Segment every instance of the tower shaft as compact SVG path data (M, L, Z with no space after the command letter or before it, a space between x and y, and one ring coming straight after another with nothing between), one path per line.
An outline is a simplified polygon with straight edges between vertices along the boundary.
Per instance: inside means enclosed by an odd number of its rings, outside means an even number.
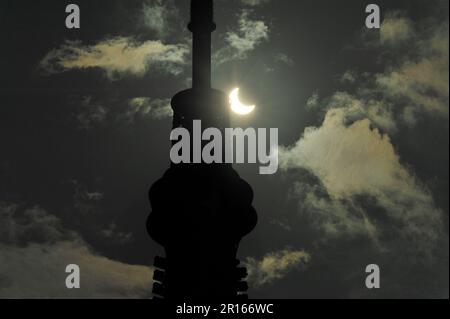
M245 182L229 164L215 163L211 164L203 163L184 163L172 164L163 177L152 185L149 194L152 211L147 221L147 230L151 237L164 247L166 257L155 260L155 276L154 293L165 298L176 300L227 300L235 298L247 289L246 282L241 280L245 277L245 268L239 267L236 258L239 243L257 224L257 214L252 206L253 192L249 184ZM203 128L213 127L222 130L229 126L229 107L227 95L220 91L211 88L211 34L216 27L213 21L213 0L191 0L191 20L188 26L193 35L193 88L178 93L172 98L171 105L174 111L173 128L184 128L192 134L194 120L201 120ZM191 156L193 151L191 142Z

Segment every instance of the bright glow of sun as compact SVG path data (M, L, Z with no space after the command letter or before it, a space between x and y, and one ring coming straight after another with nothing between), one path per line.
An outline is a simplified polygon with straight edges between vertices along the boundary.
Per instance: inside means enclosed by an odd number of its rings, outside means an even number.
M229 96L229 100L231 107L232 111L236 113L242 115L246 115L254 111L254 110L256 106L254 105L246 105L242 103L239 99L239 88L234 88L231 92Z

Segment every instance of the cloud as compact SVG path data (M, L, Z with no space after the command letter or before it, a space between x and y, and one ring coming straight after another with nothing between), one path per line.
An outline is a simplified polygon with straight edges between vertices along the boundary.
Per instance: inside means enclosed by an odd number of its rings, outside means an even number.
M260 5L266 4L270 2L270 0L241 0L241 2L245 5L253 7L262 6Z
M99 124L104 122L109 111L108 109L98 102L94 102L92 96L85 96L82 97L75 115L76 119L79 124L79 128L84 130L88 130L94 125Z
M370 96L361 95L357 96L351 94L347 92L342 92L338 91L328 99L327 109L341 109L343 113L343 120L347 123L352 123L357 120L366 118L370 120L371 124L381 129L385 132L394 133L398 130L397 123L392 110L393 106L389 102L377 99Z
M449 49L448 22L434 22L429 25L418 26L418 31L414 32L412 22L407 18L391 15L385 22L385 31L381 30L380 46L384 49L393 50L392 46L396 46L400 50L406 51L406 54L400 52L391 67L387 68L385 72L374 75L376 87L383 94L386 100L398 102L405 101L398 106L403 108L403 121L411 126L415 125L420 114L424 113L434 116L448 118L449 112ZM407 38L410 42L404 43Z
M74 188L72 197L74 212L65 220L71 223L72 227L76 227L78 233L82 233L88 238L93 239L94 237L97 241L110 246L128 244L133 241L133 233L122 231L118 225L109 218L105 223L102 205L105 194L97 188L88 187L83 183L77 180L70 180L69 182ZM94 218L96 221L95 225L91 224Z
M38 206L28 208L22 205L0 202L0 298L149 298L152 284L152 268L144 266L131 265L109 259L94 252L77 233L65 229L58 218L48 213ZM65 285L65 267L69 264L76 264L80 266L81 289L68 290Z
M111 260L95 254L83 244L71 242L59 242L51 245L45 245L31 244L26 247L14 247L0 245L0 268L1 272L0 279L0 297L11 299L24 298L28 299L67 298L86 298L90 299L119 298L151 298L152 272L150 268L142 266L134 266ZM80 268L80 289L68 290L65 285L65 279L68 274L65 273L65 267L70 264L77 264Z
M408 40L412 38L414 34L413 26L411 20L405 17L400 16L396 14L391 13L386 15L385 19L384 19L380 29L380 40L382 44L388 44L395 45L401 42Z
M306 108L310 110L319 107L319 98L320 98L318 93L317 91L313 93L313 95L309 97L306 103Z
M239 27L237 31L230 31L226 33L225 41L228 44L213 55L213 61L215 65L219 65L229 61L246 59L251 52L260 44L269 39L269 28L264 21L260 20L252 19L248 10L243 10L240 15L238 23Z
M144 2L142 10L143 18L143 22L145 26L151 30L155 31L157 35L161 38L165 38L170 35L173 31L172 29L173 25L176 25L176 21L179 17L179 11L174 5L173 1L152 0Z
M375 42L371 39L366 39L368 47L372 50L378 49L385 60L384 71L377 73L371 73L367 72L359 73L353 70L348 70L341 76L340 81L342 85L350 85L355 88L353 92L343 91L338 91L321 101L316 93L308 100L307 107L311 109L313 104L315 109L321 107L326 111L333 108L341 108L345 110L346 122L350 123L360 119L368 118L372 125L391 135L396 135L403 126L411 128L428 118L421 115L442 119L448 119L449 113L449 85L448 21L429 23L420 27L416 27L411 20L398 14L387 13L387 17L385 21L385 30L380 31L381 37Z
M387 110L394 104L397 124L405 124L410 127L416 126L425 115L437 118L448 119L449 113L449 32L448 17L444 20L436 18L414 21L398 12L387 12L379 33L369 32L365 29L362 33L364 49L379 53L379 62L384 65L384 71L377 73L366 72L359 74L354 71L346 71L342 77L342 83L358 85L359 91L354 94L359 98L371 98L375 97L381 102L385 104Z
M170 104L170 99L152 99L148 97L139 97L128 100L128 106L125 112L119 115L119 120L125 120L130 123L134 123L135 120L138 116L158 120L169 118L173 115L173 111Z
M183 44L164 44L160 41L151 41L139 42L132 38L128 37L117 37L101 41L93 45L85 45L78 41L67 41L58 48L51 51L40 61L40 68L47 73L52 74L59 73L70 70L82 70L96 68L103 70L111 81L112 80L128 75L143 76L150 68L162 70L167 73L177 75L181 73L186 62L186 56L189 51L188 47Z
M449 89L448 85L449 73L448 28L442 27L433 31L431 38L418 43L419 47L419 56L415 58L407 59L401 62L401 66L390 70L382 74L376 75L376 84L386 93L387 97L398 100L402 98L407 100L417 113L426 113L438 116L444 116L448 118L449 110Z
M71 240L76 238L75 233L65 232L58 218L49 214L44 210L38 207L34 207L26 209L20 209L19 205L0 202L0 241L2 244L16 246L23 246L32 241L39 243L53 243L60 240Z
M112 124L114 120L132 125L138 119L142 119L161 120L173 117L173 112L170 99L164 99L145 97L137 97L122 101L120 106L115 105L112 101L112 106L106 107L103 102L99 101L91 96L85 96L74 99L71 103L74 109L73 116L77 123L80 130L89 130L102 124L107 125ZM97 192L90 194L91 199L101 199L102 194ZM83 194L85 200L88 194ZM76 184L78 181L72 181ZM77 187L81 185L75 185Z
M408 246L412 249L426 254L442 234L442 211L436 207L433 199L429 192L401 162L388 135L380 133L378 129L371 127L371 121L366 118L348 124L346 119L348 110L344 108L333 108L328 111L322 126L307 128L301 138L294 146L280 149L280 168L285 170L305 169L312 173L319 179L320 183L313 186L297 181L292 192L299 199L300 207L315 219L314 224L331 237L363 235L371 239L383 249L392 243L391 233L387 234L386 229L408 242ZM371 207L365 207L369 200L373 202ZM362 197L367 199L364 202L357 201Z
M349 70L349 71L344 72L344 73L341 77L340 81L344 83L355 83L357 75L356 76L355 72Z
M79 214L92 215L96 210L98 203L103 199L104 195L101 191L97 190L93 190L91 191L87 189L86 185L77 180L74 179L69 181L73 185L74 189L73 200L74 206L77 210Z
M243 12L239 19L239 32L227 32L226 40L230 46L236 50L239 57L246 57L247 52L251 51L259 44L263 41L268 39L268 27L263 21L259 20L252 20L249 16L249 12Z
M273 252L266 255L260 260L249 257L245 263L248 273L248 282L257 287L260 286L273 283L275 281L285 277L290 271L303 267L310 261L310 255L304 251L286 249L277 252Z
M276 53L275 60L276 62L284 64L288 66L293 66L294 64L294 62L292 58L291 58L287 55L283 53L278 53L277 55Z
M112 242L111 241L116 243L123 244L130 242L132 239L132 233L126 233L118 230L118 227L116 223L113 222L109 224L109 226L101 231L102 236L110 242Z

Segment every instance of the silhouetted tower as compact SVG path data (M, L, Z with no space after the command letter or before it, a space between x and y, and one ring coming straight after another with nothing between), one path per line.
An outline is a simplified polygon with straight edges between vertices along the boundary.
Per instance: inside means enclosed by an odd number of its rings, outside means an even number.
M244 293L247 289L247 284L243 280L246 276L246 268L240 267L236 255L240 240L256 226L257 214L252 206L253 192L249 184L239 177L230 164L207 164L202 162L195 164L172 164L161 179L152 186L149 193L152 210L147 222L147 228L151 237L165 248L166 258L156 257L153 293L167 299L184 300L206 299L213 300L222 300L245 297ZM193 120L201 120L202 128L215 127L223 131L229 124L229 104L227 95L220 91L211 89L211 34L216 28L213 18L213 0L191 0L191 21L188 26L193 35L193 88L180 92L173 97L171 104L174 111L173 128L182 127L188 129L193 137ZM193 152L191 142L191 158Z

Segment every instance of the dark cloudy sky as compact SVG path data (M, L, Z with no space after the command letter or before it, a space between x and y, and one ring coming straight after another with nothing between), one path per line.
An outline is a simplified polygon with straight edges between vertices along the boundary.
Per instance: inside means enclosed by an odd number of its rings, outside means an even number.
M259 175L257 165L239 165L235 168L253 187L260 221L255 231L242 242L239 255L250 271L251 298L355 298L448 297L449 207L448 195L449 131L448 1L430 0L363 1L359 0L215 0L217 29L213 36L213 86L227 92L239 85L244 101L258 106L251 116L233 118L234 126L280 128L280 169L276 175ZM33 1L1 0L0 7L0 298L40 297L141 298L150 297L153 256L163 252L146 234L145 221L151 209L146 196L150 185L160 177L169 164L170 97L190 85L190 34L187 30L189 0L73 1L81 7L81 30L65 29L65 1ZM366 4L374 2L382 8L383 22L380 30L367 30L364 25ZM82 289L69 291L64 287L65 265L73 263L81 265ZM381 267L381 290L365 289L365 266L374 263Z

